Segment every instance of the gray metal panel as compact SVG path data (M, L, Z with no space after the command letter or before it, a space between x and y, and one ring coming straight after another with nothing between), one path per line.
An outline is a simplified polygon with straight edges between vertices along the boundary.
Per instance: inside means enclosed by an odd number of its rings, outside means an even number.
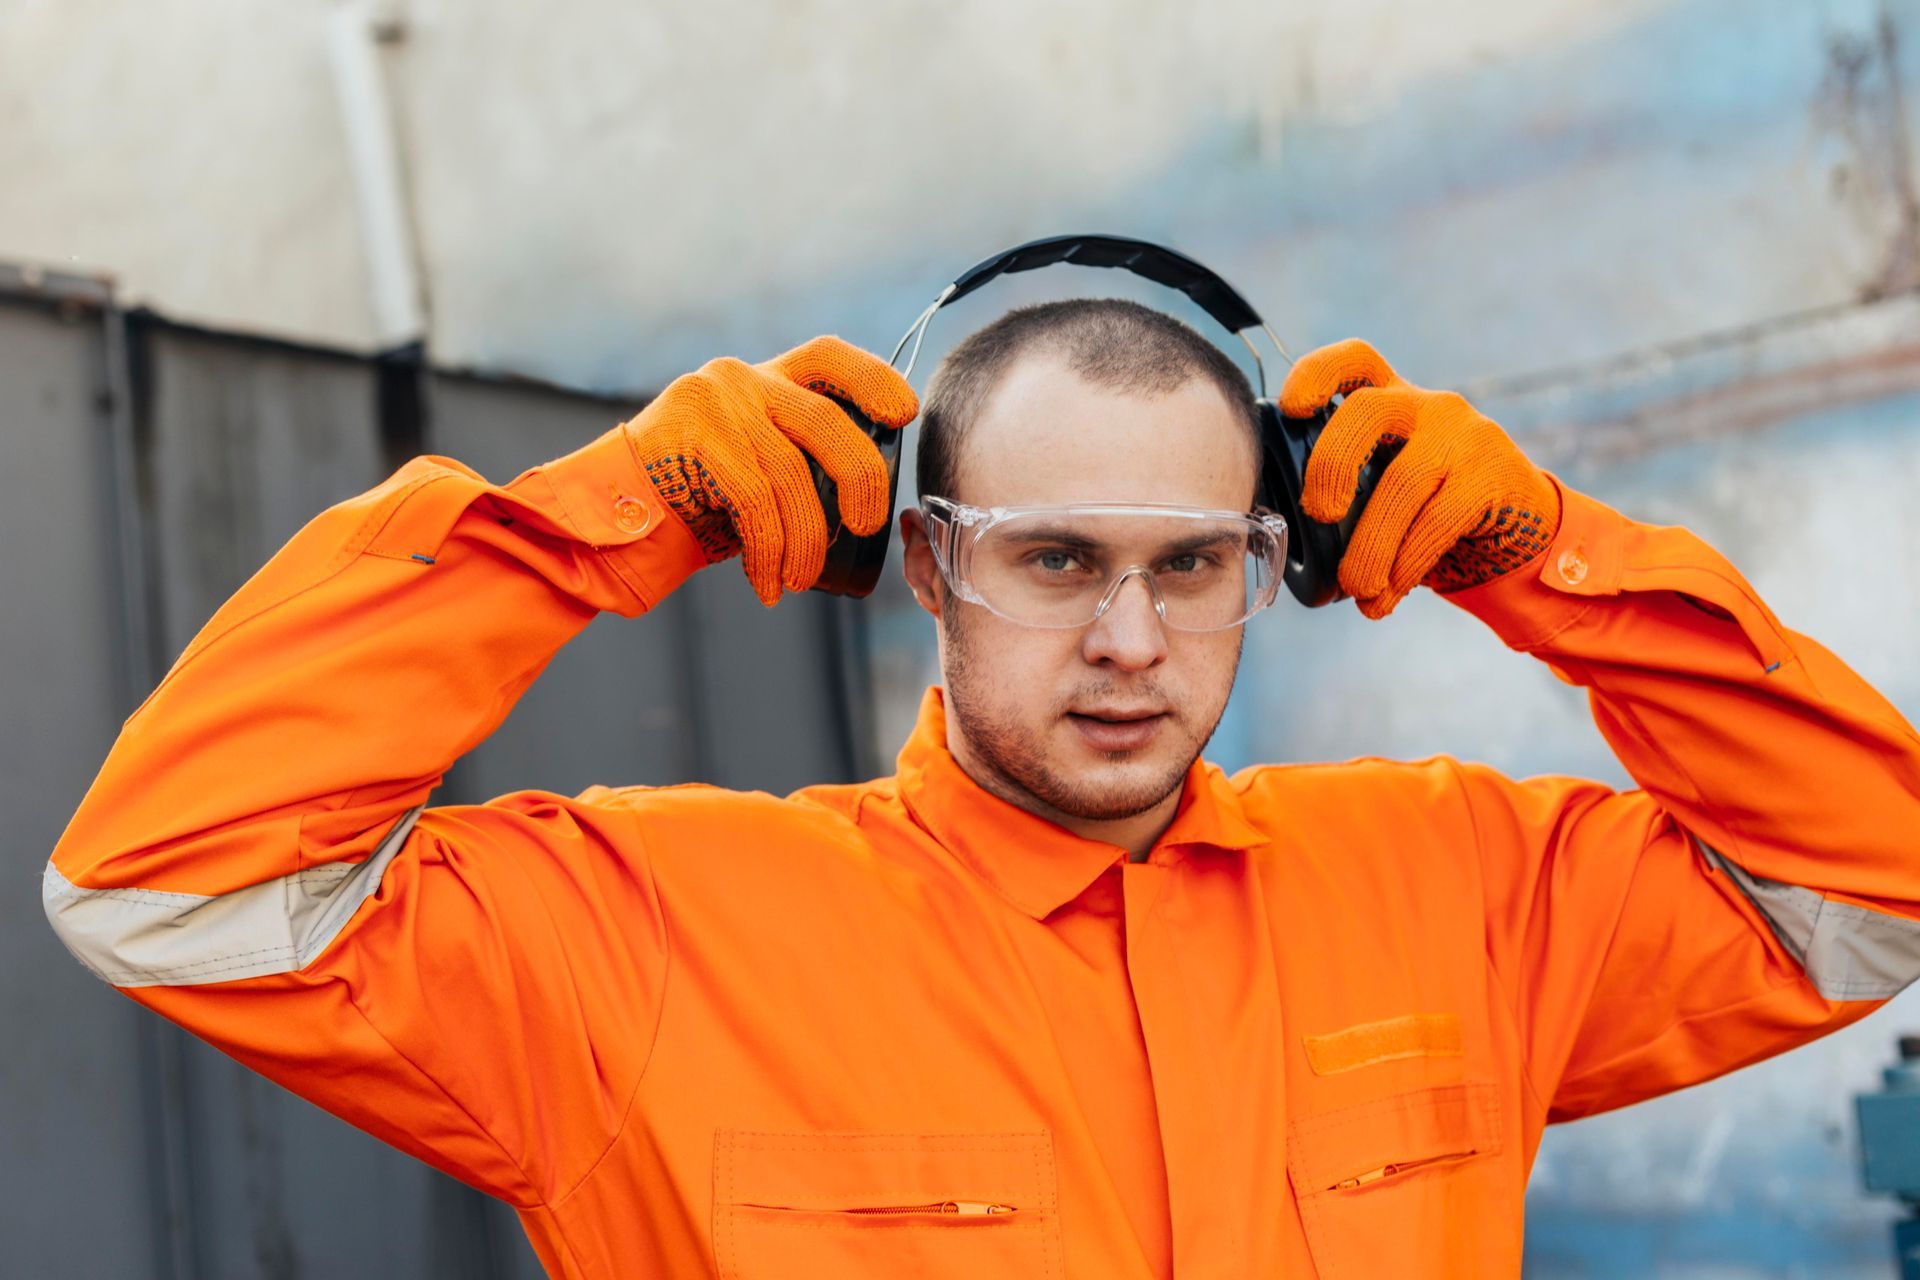
M0 822L21 884L32 882L130 706L232 591L318 510L376 484L387 470L376 425L376 373L368 361L140 321L133 331L139 430L101 392L128 382L102 338L114 319L86 306L64 321L48 308L0 305L0 536L12 554L0 559L0 669L30 676L0 683L0 710L15 731L0 738ZM156 1277L426 1276L535 1277L541 1270L509 1210L359 1133L101 988L61 951L30 893L0 901L0 1013L17 1029L0 1061L0 1226L8 1274ZM849 605L811 595L762 610L734 564L701 574L644 620L600 619L558 657L498 733L457 767L436 801L472 800L518 788L700 780L779 791L852 776L836 629ZM622 416L606 403L550 389L431 377L432 445L500 481L586 441ZM115 515L147 536L136 557L117 556ZM139 486L116 482L115 466L138 443ZM129 625L152 627L151 653Z
M99 391L103 381L100 317L87 311L65 321L39 308L0 303L0 548L0 726L0 854L12 892L0 896L0 1015L6 1046L0 1053L0 1232L7 1275L144 1277L155 1274L148 1173L137 1071L143 1013L101 987L64 953L25 886L40 869L110 745L125 710L115 647L118 628L111 502Z
M460 762L449 787L461 799L477 801L514 790L537 788L573 794L592 784L664 784L698 779L684 678L684 604L677 595L638 621L603 615L553 659L497 732ZM441 377L432 382L431 448L474 468L495 483L505 483L529 467L564 454L587 442L618 420L616 412L593 400L539 389Z
M169 658L181 650L210 614L290 536L321 509L377 484L386 471L375 424L375 376L366 362L155 326L144 333L145 466L151 499L150 534L159 581L160 647ZM349 1275L427 1275L435 1244L426 1227L441 1200L479 1197L264 1080L198 1041L185 1039L185 1089L198 1274L210 1277Z
M754 595L737 561L709 568L687 585L693 633L699 637L699 662L691 674L706 750L701 780L738 788L755 788L782 794L805 785L853 780L856 772L850 731L840 699L843 675L836 658L835 613L859 606L814 593L785 597L770 611Z
M737 564L723 564L697 575L641 620L601 617L555 659L497 733L462 762L455 781L462 794L475 799L530 786L573 793L589 784L660 784L691 780L783 793L809 783L846 780L851 774L827 614L838 603L818 596L790 597L769 612L753 597ZM627 408L537 387L513 387L443 376L432 384L431 446L499 482L578 447L619 423Z
M160 327L147 334L146 387L153 528L162 593L163 641L171 658L225 599L298 529L322 509L377 484L386 471L374 421L375 377L368 363Z

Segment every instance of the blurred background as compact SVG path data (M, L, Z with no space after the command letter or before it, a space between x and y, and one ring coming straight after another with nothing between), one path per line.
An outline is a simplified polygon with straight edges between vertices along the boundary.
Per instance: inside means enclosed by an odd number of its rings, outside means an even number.
M1226 274L1295 350L1357 333L1417 382L1462 389L1564 479L1643 520L1689 525L1738 563L1790 626L1819 637L1916 719L1920 710L1920 185L1920 0L1321 0L900 2L305 0L0 0L0 744L0 844L15 889L0 907L0 1275L31 1277L532 1277L539 1271L506 1210L385 1149L135 1009L69 961L44 925L33 884L121 721L214 608L306 519L422 450L456 456L500 482L611 427L677 374L721 353L761 359L822 331L886 350L947 279L1008 243L1087 229L1165 240ZM457 767L441 798L692 778L774 790L886 771L934 667L930 627L893 581L864 603L809 597L763 613L732 565L702 575L641 623L601 620L559 658L498 735ZM1528 1199L1530 1277L1892 1277L1894 1201L1862 1192L1853 1095L1876 1087L1899 1033L1920 1032L1920 991L1852 1030L1712 1085L1549 1132ZM1210 754L1223 764L1449 752L1518 773L1573 772L1627 784L1573 691L1425 592L1383 624L1283 603L1251 626L1240 685ZM1006 281L940 314L920 366L1011 304L1070 293L1135 296L1207 324L1177 299L1113 274L1063 266Z

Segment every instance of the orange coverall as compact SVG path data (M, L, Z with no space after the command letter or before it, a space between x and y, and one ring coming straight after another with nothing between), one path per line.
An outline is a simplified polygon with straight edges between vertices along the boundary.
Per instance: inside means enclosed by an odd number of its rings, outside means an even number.
M1519 781L1453 758L1190 771L1177 817L1143 864L1025 813L977 788L946 751L937 689L892 778L777 797L694 786L511 794L477 806L423 807L448 766L492 731L559 648L601 610L641 615L704 561L684 526L663 509L618 431L502 487L432 456L311 522L216 614L125 728L48 867L47 911L70 948L104 979L300 1095L516 1207L543 1261L558 1276L1496 1277L1519 1274L1523 1187L1545 1123L1618 1107L1760 1060L1859 1018L1920 973L1920 740L1894 709L1822 646L1783 627L1725 560L1684 529L1641 525L1569 490L1558 539L1537 565L1450 598L1591 695L1594 719L1642 790L1558 777Z

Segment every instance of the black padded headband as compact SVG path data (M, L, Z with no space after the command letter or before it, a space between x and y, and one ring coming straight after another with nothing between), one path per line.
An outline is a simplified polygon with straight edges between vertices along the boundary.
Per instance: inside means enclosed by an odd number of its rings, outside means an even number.
M1259 370L1262 394L1265 389L1265 368L1245 331L1257 328L1263 330L1284 359L1288 353L1250 304L1218 274L1182 253L1153 243L1125 237L1083 234L1045 238L1018 245L975 264L947 286L901 339L891 356L895 363L910 340L914 343L906 369L911 372L927 324L939 308L976 290L1001 275L1065 263L1084 266L1121 269L1186 295L1210 317L1246 342Z

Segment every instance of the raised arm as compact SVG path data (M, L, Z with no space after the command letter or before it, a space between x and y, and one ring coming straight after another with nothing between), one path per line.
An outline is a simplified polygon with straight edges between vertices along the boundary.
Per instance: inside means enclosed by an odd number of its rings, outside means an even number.
M1596 725L1641 789L1616 796L1593 784L1546 777L1515 783L1477 765L1463 771L1486 871L1491 947L1530 1032L1530 1072L1556 1117L1588 1114L1675 1089L1779 1052L1860 1018L1920 976L1920 735L1878 694L1817 641L1786 629L1725 559L1685 529L1639 525L1587 497L1568 492L1562 532L1536 569L1453 596L1515 648L1547 662L1561 678L1587 689Z
M600 1150L644 1064L668 956L646 857L643 807L599 788L572 799L528 791L476 806L425 808L446 768L495 729L556 652L601 610L640 615L700 566L739 551L763 601L813 582L827 542L820 509L791 501L810 450L839 482L847 525L870 533L886 518L886 477L876 449L814 385L846 395L877 421L904 423L914 412L911 390L878 359L823 338L759 367L721 360L677 381L635 419L571 454L497 487L448 458L416 458L379 488L321 514L218 611L128 723L45 869L44 904L60 938L97 975L292 1089L449 1172L523 1206L548 1198Z
M1588 689L1595 723L1640 788L1626 793L1568 777L1513 781L1481 765L1461 766L1467 825L1484 887L1489 960L1513 1006L1539 1107L1558 1119L1592 1113L1687 1085L1784 1050L1858 1018L1920 976L1920 737L1890 704L1819 643L1783 627L1735 568L1687 529L1641 525L1539 472L1500 430L1459 397L1406 384L1371 349L1356 341L1308 355L1287 382L1293 413L1349 391L1310 467L1305 503L1315 516L1337 518L1360 463L1382 435L1408 441L1383 476L1341 568L1341 581L1370 616L1383 616L1422 581L1483 620L1510 646L1545 661L1561 679Z

